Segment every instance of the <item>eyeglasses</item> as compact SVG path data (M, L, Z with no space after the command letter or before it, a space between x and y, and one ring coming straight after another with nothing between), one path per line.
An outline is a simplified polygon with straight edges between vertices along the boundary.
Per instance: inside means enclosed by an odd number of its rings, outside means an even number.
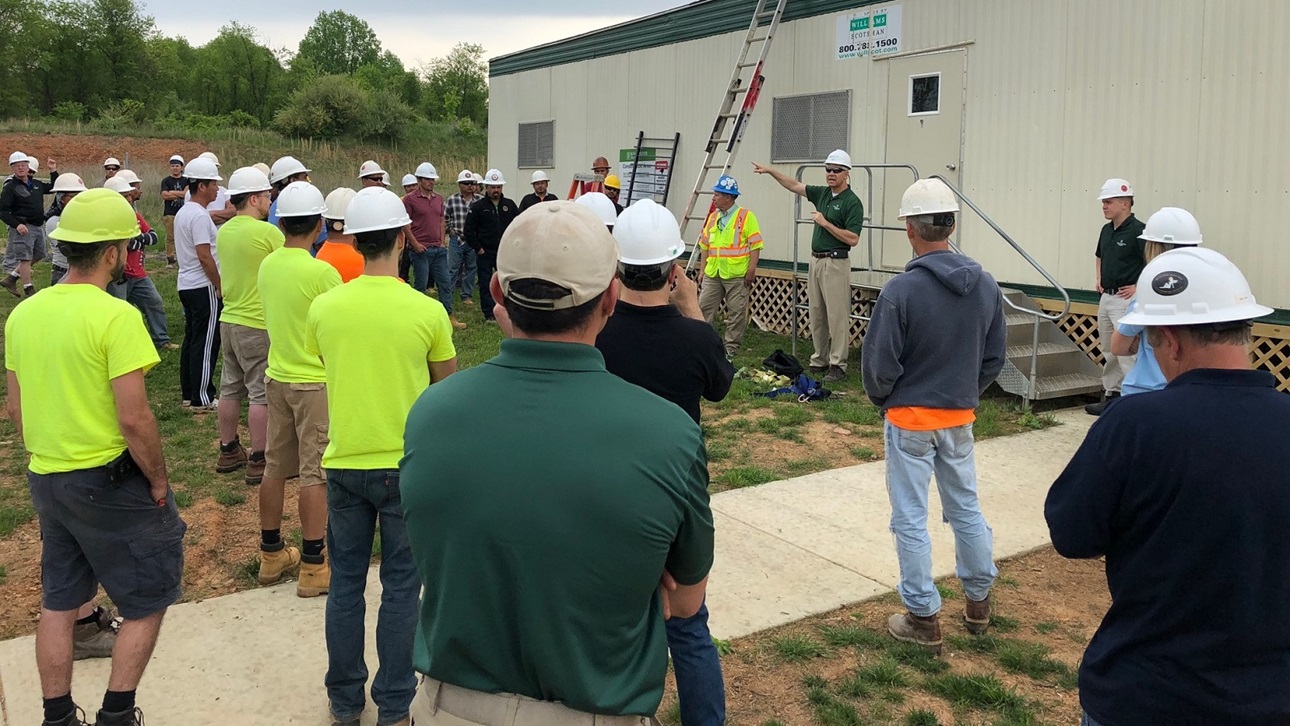
M122 168L118 166L107 166L106 165L105 170L112 171L118 171Z
M839 167L826 167L825 169L826 173L831 174L838 174L843 173L849 171L848 169Z

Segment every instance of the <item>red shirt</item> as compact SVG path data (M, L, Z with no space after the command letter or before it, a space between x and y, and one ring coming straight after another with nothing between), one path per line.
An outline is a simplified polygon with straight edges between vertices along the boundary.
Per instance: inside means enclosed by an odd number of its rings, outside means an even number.
M427 198L418 188L403 197L403 202L411 220L412 232L417 241L430 247L442 247L444 243L444 222L445 200L443 196L435 192Z
M141 247L140 249L128 251L126 263L124 270L125 277L132 279L139 279L147 277L147 272L144 266L144 252ZM140 214L136 211L137 220L142 234L147 234L153 230Z

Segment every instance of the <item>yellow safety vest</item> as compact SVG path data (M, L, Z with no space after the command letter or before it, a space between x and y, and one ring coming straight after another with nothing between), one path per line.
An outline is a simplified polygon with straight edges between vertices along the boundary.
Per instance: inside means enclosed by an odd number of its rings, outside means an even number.
M714 209L705 221L698 243L701 249L708 253L704 274L709 277L728 279L740 278L746 275L752 252L763 248L763 242L756 217L746 209L739 208L732 223L723 230L716 227L722 213Z

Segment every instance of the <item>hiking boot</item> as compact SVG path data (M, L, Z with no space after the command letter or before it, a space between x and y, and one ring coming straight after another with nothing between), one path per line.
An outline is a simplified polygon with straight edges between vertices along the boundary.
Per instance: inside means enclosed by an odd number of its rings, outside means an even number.
M976 601L967 598L963 616L966 628L971 634L981 635L986 632L990 623L991 611L990 599L988 594L984 600Z
M842 381L847 379L847 372L839 366L830 366L828 372L824 377L824 381L833 382Z
M42 720L42 726L96 726L89 723L84 720L84 711L77 706L73 706L72 710L64 717L56 721Z
M229 444L220 443L220 451L215 468L218 473L230 473L246 465L248 461L248 454L237 439ZM197 410L200 406L192 406L192 409Z
M829 368L830 367L826 366L808 365L808 370L812 373L819 375L828 372Z
M1115 398L1120 396L1120 392L1106 392L1098 403L1088 404L1084 407L1087 414L1095 416L1100 416Z
M936 654L940 655L943 641L938 614L925 617L914 616L910 612L890 615L888 622L888 632L898 641L913 643L927 647Z
M462 330L466 329L467 325L463 322L461 322L454 317L455 316L450 316L450 322L453 328L458 330Z
M74 661L92 658L110 658L117 638L118 625L110 611L102 607L96 608L97 619L93 622L75 625L73 633L74 643Z
M144 722L143 713L140 708L136 707L128 711L111 713L100 710L97 712L96 721L93 726L144 726Z
M331 722L331 726L358 726L361 721L361 712L351 717L343 717L337 716L334 712L330 712Z
M263 478L266 466L266 460L264 457L263 452L259 452L258 458L253 455L247 458L247 465L245 477L245 481L246 485L251 486L259 485Z
M0 280L0 287L2 287L16 297L22 298L22 293L18 286L18 278L11 275L5 275L3 280Z
M301 562L298 576L297 593L298 597L304 598L320 596L328 593L331 570L328 563L324 557L324 561L320 564Z
M283 545L280 550L272 551L265 551L262 547L260 553L260 564L258 580L261 585L270 585L279 582L283 576L289 573L299 565L301 560L300 552L298 548Z
M461 304L471 306L475 305L473 299L468 297L461 298Z

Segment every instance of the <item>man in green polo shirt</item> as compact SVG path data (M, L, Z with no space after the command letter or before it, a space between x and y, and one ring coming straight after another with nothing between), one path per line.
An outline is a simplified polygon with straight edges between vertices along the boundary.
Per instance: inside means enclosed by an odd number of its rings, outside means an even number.
M1119 396L1122 382L1134 365L1137 356L1115 356L1110 349L1110 342L1120 318L1124 316L1136 292L1136 282L1145 265L1144 242L1139 238L1146 226L1131 213L1134 201L1132 185L1124 179L1112 178L1105 182L1099 194L1103 215L1108 222L1102 227L1096 251L1096 283L1099 294L1098 329L1105 361L1102 382L1104 394L1100 402L1086 405L1085 410L1091 415L1100 415L1112 399Z
M508 712L530 723L592 723L603 725L649 724L661 700L667 667L666 616L690 617L699 611L713 557L713 523L708 499L706 458L698 425L681 408L609 373L594 342L618 301L617 246L601 220L582 205L561 201L540 204L517 218L503 235L491 284L499 322L507 336L497 357L426 389L408 415L400 482L409 540L424 586L413 664L425 676L411 709L418 726L509 723ZM483 446L487 456L463 456Z
M824 375L826 381L845 380L849 352L852 308L851 297L849 251L858 244L864 217L863 204L849 186L849 173L853 162L845 151L838 149L829 154L825 161L826 186L809 186L768 166L753 163L755 173L771 175L781 186L811 202L817 210L811 215L815 224L808 287L809 316L814 350L809 362L810 371Z

